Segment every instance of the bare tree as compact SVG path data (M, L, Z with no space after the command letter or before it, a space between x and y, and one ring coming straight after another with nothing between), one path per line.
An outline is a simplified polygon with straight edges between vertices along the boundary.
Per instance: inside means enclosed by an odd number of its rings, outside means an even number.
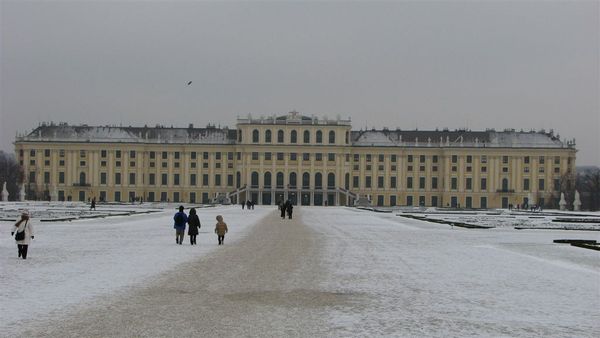
M9 200L17 200L20 186L23 183L24 175L22 168L17 162L14 155L10 154L0 151L0 190L4 182L8 183L7 184L7 190L9 194Z
M595 168L593 169L589 169L582 173L578 174L576 188L580 193L582 205L584 209L593 211L600 210L600 168Z

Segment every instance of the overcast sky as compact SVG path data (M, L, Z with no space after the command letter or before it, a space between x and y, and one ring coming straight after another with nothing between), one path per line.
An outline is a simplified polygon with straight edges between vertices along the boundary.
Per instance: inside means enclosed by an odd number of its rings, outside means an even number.
M128 1L92 2L88 1L34 2L1 0L0 149L12 151L15 132L29 132L43 121L96 124L200 126L210 123L234 128L237 116L283 114L294 109L306 115L351 117L354 129L371 128L433 129L439 127L480 129L554 129L563 138L577 138L578 165L600 165L600 48L599 1L514 2L510 1L376 2L218 2Z

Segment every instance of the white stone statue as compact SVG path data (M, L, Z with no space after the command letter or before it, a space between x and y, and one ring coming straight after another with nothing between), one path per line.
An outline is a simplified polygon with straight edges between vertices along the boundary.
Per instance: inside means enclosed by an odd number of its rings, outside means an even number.
M561 197L559 203L560 210L562 211L566 210L566 203L565 199L564 194L565 193L561 192Z
M1 194L2 199L1 200L6 202L8 199L9 194L6 187L6 182L3 183L3 188Z
M21 186L21 188L19 192L19 201L25 201L25 195L26 197L25 191L25 187L23 183Z
M576 189L575 194L575 198L573 203L574 211L579 211L581 207L580 195L578 191Z

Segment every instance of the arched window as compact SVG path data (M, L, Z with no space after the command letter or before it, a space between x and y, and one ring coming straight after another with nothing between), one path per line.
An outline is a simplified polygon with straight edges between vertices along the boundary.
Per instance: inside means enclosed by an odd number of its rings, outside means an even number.
M504 191L508 191L508 180L507 178L503 178L502 181L502 190Z
M292 130L291 132L291 136L290 141L292 143L297 143L297 132L296 130Z
M241 186L241 173L238 171L236 174L236 188L240 188Z
M335 188L335 175L334 173L329 173L328 175L327 182L327 186L330 190L331 189Z
M283 130L278 130L277 137L277 142L279 143L283 143L284 141L284 134Z
M271 188L272 182L272 176L270 172L265 172L264 176L264 180L263 184L265 188Z
M297 176L295 172L291 172L289 178L289 187L292 188L296 188L297 184Z
M303 142L306 143L310 143L310 131L306 130L304 132L303 138Z
M259 182L259 176L258 172L252 172L251 175L251 188L258 188Z
M86 174L83 172L81 172L79 177L79 181L80 185L85 185L86 183Z
M252 142L254 143L258 143L259 141L259 131L255 129L254 131L253 129L252 136Z
M316 143L320 143L319 144L323 142L322 137L322 131L320 130L319 129L316 133Z
M238 130L238 142L241 143L242 141L242 131L240 130Z
M266 130L265 133L265 142L267 143L271 143L272 141L272 137L271 137L272 135L271 130Z
M315 188L318 189L322 189L322 174L320 173L316 173L315 176Z
M282 172L278 172L276 176L276 184L277 188L282 189L284 186L284 176Z
M309 189L310 187L310 175L308 172L304 172L302 178L302 188L305 189Z
M329 133L329 144L334 144L335 142L335 131L331 130Z

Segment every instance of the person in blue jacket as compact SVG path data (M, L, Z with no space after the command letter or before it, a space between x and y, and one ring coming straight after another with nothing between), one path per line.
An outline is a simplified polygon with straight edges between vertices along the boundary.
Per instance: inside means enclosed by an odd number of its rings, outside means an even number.
M187 215L183 212L184 208L183 206L179 206L179 210L174 216L174 227L176 231L176 243L181 245L183 241L186 225L186 223L188 219Z

